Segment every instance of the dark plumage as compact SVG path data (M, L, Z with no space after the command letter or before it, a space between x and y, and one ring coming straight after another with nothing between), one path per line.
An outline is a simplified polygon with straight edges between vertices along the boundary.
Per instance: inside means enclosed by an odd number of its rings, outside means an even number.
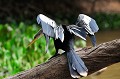
M54 39L54 44L56 49L56 53L58 53L58 49L61 49L65 51L69 51L72 47L73 49L72 43L71 45L71 41L75 40L74 39L74 35L70 33L67 29L65 25L62 25L62 26L64 29L64 41L62 43L60 39Z
M80 14L77 20L76 25L67 25L69 26L64 25L60 25L58 26L55 21L47 17L42 14L41 14L39 15L38 15L37 19L38 25L39 23L42 27L42 30L41 30L35 35L34 39L30 44L34 42L34 40L35 40L41 35L42 31L44 35L46 39L46 51L48 50L49 40L50 36L51 37L54 39L54 43L56 51L55 55L54 55L55 57L58 53L59 48L60 49L64 50L67 54L68 62L70 73L73 78L79 78L81 76L87 76L88 72L88 70L81 58L75 53L74 46L74 36L77 36L83 39L84 40L86 40L86 35L89 35L92 41L93 46L97 45L96 44L96 40L94 34L94 33L98 31L99 28L98 27L94 19L91 18L86 15L82 14Z

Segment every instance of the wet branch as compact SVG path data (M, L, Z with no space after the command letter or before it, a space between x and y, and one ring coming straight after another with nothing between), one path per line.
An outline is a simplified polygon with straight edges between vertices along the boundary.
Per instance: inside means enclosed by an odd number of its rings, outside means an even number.
M102 68L106 67L115 63L120 62L120 39L116 39L118 40L114 40L109 42L103 43L93 48L81 48L77 50L77 52L81 57L85 63L89 70L89 74L91 74L97 71ZM39 65L33 68L15 75L7 78L5 79L72 79L69 72L67 61L66 54L61 54L63 55L60 55L51 59L45 63Z

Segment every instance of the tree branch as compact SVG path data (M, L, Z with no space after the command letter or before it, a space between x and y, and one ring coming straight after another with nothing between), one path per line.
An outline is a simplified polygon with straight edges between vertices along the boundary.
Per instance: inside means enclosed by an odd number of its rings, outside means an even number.
M107 66L111 65L115 63L120 62L120 39L116 39L118 40L114 40L109 42L103 43L95 47L91 48L81 48L77 50L77 52L83 60L88 68L89 72L89 74L91 74ZM29 70L25 71L22 72L14 76L12 76L5 79L72 79L70 75L68 66L67 62L66 53L63 54L58 56L57 56L51 59L45 63L39 65Z

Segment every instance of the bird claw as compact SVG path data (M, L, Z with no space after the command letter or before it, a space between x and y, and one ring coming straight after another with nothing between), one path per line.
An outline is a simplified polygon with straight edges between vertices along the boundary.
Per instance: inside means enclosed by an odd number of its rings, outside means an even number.
M56 54L54 55L50 58L49 59L49 60L59 55L60 54Z

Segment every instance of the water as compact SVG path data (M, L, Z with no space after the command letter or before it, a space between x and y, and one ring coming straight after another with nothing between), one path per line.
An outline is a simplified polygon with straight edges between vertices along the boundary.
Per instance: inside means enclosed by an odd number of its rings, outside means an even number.
M107 69L100 74L98 75L93 74L83 78L81 79L120 79L120 63L116 63L118 64L114 64L108 67L107 68Z
M97 40L97 44L99 44L110 41L117 39L120 39L120 30L115 30L111 31L101 31L95 34ZM91 46L91 42L88 36L87 38L87 46Z
M105 71L98 75L93 74L88 76L89 77L83 78L81 79L120 79L120 63L115 63L117 64L114 64L108 67ZM116 39L120 39L120 30L117 30L113 31L103 31L96 33L97 43L98 44L105 42L111 41ZM88 42L87 40L87 46L91 46L91 42L89 38L87 38Z

